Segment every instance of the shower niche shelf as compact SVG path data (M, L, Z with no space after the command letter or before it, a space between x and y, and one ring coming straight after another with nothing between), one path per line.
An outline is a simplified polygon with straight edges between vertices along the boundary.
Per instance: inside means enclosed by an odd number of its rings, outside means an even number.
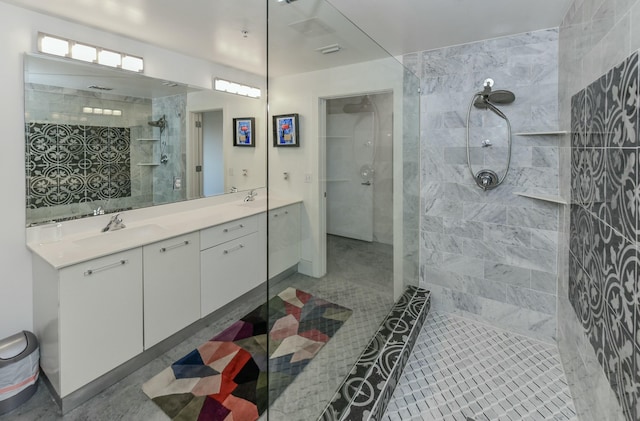
M514 135L521 136L546 136L561 135L568 134L568 132L566 131L535 131L531 132L522 132L514 133Z
M138 163L137 166L159 166L160 164L161 163L156 163L152 162L150 163Z
M138 138L137 141L159 141L159 139L155 138Z
M559 196L540 194L535 194L523 192L514 192L514 194L520 196L538 200L550 202L560 204L567 204L567 201L563 198Z

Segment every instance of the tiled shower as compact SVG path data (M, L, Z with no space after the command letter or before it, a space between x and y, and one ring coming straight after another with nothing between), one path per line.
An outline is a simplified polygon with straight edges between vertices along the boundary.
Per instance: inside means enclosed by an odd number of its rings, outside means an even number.
M558 131L557 106L558 97L557 64L558 29L552 29L405 55L405 62L422 78L421 197L421 285L433 292L433 308L479 319L547 341L554 341L556 322L556 261L558 230L558 204L517 196L519 192L558 195L558 135L520 136L514 134L511 167L504 184L494 190L483 192L472 180L467 166L466 143L466 113L472 95L482 89L484 79L491 78L495 81L494 89L508 89L516 94L515 102L500 107L509 118L514 133ZM485 137L471 139L471 159L475 169L487 168L503 172L506 159L506 129L503 122L490 112L474 109L471 114L472 134L480 134ZM489 139L494 146L481 149L480 140Z
M638 141L638 87L637 52L640 47L640 1L575 0L559 28L405 55L404 63L422 77L421 172L421 285L433 290L432 307L557 344L580 420L636 420L640 415L639 398L640 386L640 287L638 283ZM497 88L515 92L517 101L502 108L511 120L515 132L556 132L552 135L514 136L512 170L507 185L485 194L475 187L466 168L464 137L466 104L487 76L495 79ZM560 203L544 203L512 195L521 192L536 192L558 197ZM475 166L492 163L486 151L472 152L471 159ZM483 127L484 121L471 120L476 127Z

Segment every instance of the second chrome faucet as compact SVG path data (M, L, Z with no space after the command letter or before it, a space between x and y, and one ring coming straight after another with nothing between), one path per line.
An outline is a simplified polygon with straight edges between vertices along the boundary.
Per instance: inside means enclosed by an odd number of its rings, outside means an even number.
M123 222L123 219L121 218L119 213L111 217L111 218L109 222L102 230L102 232L113 231L125 228L126 227Z

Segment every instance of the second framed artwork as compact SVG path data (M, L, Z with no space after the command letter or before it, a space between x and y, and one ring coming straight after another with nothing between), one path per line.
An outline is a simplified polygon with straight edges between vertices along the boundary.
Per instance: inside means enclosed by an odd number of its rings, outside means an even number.
M277 115L273 116L273 145L279 147L289 146L292 147L299 147L299 118L298 114L286 114L282 115Z
M255 147L255 118L251 117L245 118L233 118L233 125L234 129L233 134L233 145L236 146Z

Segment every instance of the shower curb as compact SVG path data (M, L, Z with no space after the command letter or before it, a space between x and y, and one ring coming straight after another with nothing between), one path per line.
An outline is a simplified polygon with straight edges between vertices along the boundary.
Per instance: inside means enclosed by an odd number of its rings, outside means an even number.
M385 411L430 309L430 292L410 285L396 303L348 375L340 386L332 399L318 419L320 421L363 420L380 420Z

